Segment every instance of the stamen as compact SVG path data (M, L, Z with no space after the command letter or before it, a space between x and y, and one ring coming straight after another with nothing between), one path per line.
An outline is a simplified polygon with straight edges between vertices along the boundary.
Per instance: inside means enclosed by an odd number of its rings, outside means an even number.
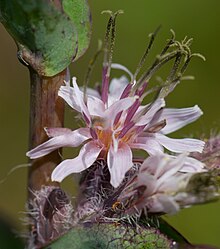
M156 59L153 64L147 71L147 72L142 75L138 81L134 90L135 90L143 84L144 82L149 81L149 80L152 76L156 70L157 70L164 64L170 60L176 57L175 53L173 58L172 55L172 53L176 52L175 51L166 54L167 51L171 46L174 42L175 36L175 34L173 30L171 30L172 35L168 42L162 51L159 56L156 57ZM157 64L163 63L162 62L164 59L164 63L160 65Z
M98 136L95 130L93 130L95 129L91 127L90 129L90 133L93 139L98 139Z
M141 103L139 99L137 99L133 105L128 109L126 119L124 123L125 126L128 125L131 120L135 114Z
M121 99L128 97L130 93L132 86L131 84L128 84L125 88L120 98Z
M112 15L114 14L110 11L103 11L102 14L105 13L111 14L107 25L105 37L104 52L103 73L102 71L102 95L101 97L104 103L108 102L107 101L108 95L108 87L109 79L107 78L108 66L109 49L109 45L110 35L113 18Z
M125 136L128 131L135 125L134 122L130 122L130 123L123 127L123 128L118 137L120 139Z
M172 80L167 81L165 86L162 87L158 96L158 97L163 98L165 98L169 93L173 91L175 87L179 84L181 80L186 79L194 79L191 77L185 77L184 79L183 75L185 72L190 62L193 57L198 57L204 60L205 60L205 57L203 55L194 53L194 54L188 54L185 58L185 62L179 72L177 72L178 67L179 66L174 64L173 71L174 69L175 73L173 73ZM188 43L188 42L189 41L185 42ZM192 51L188 50L189 51L191 52ZM172 74L172 69L171 72ZM191 40L190 38L189 40ZM178 62L177 63L178 65Z
M105 104L107 103L108 98L109 80L111 69L112 59L113 51L115 43L115 39L116 23L116 19L119 13L120 14L124 12L120 10L112 14L112 12L106 11L101 13L109 13L111 16L108 23L107 28L105 39L104 57L103 70L103 74L102 93L102 99ZM111 32L111 37L110 35Z
M139 97L134 103L128 110L127 112L127 116L125 121L124 124L127 125L131 120L135 114L141 104L141 100L142 101ZM140 97L142 96L147 86L147 83L146 83L140 88L142 89L137 89L135 94Z
M176 57L179 53L181 51L177 50L166 54L163 56L159 56L157 57L155 63L150 68L138 81L137 85L141 85L145 82L150 80L150 79L157 70L158 70L165 64Z
M139 73L141 68L142 68L144 63L145 63L147 57L152 46L156 36L158 33L161 27L160 25L153 33L149 34L149 36L150 40L146 50L143 55L140 61L134 74L133 80L134 79L135 81L138 74Z

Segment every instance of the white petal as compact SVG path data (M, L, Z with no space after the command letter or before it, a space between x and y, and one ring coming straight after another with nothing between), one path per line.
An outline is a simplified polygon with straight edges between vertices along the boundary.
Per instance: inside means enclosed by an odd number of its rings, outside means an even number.
M70 133L68 134L72 133L72 130L68 128L51 128L45 127L44 129L48 137L54 137L67 134Z
M205 166L205 164L194 158L190 157L186 157L184 164L180 171L182 172L191 173L202 172L206 171Z
M182 168L186 158L186 154L182 154L175 158L172 158L172 157L168 155L164 156L165 157L161 160L165 160L166 163L165 164L162 170L163 174L160 177L157 182L158 186L158 187L162 184L167 182L168 181Z
M127 73L127 75L128 73L131 78L132 79L133 78L133 74L131 73L129 69L122 65L117 63L112 63L111 66L111 68L116 69L122 70L123 71Z
M118 149L116 153L114 150L114 148L110 147L107 158L108 166L110 173L111 177L111 181L110 181L113 187L117 188L120 184L124 178L126 173L132 166L133 165L132 160L132 153L128 145L126 144L120 144Z
M81 112L81 109L76 100L76 96L74 88L69 86L70 85L65 85L67 86L61 86L58 92L58 95L63 98L70 107L79 112Z
M162 145L167 149L173 152L179 153L186 152L202 152L205 144L206 143L200 140L187 138L179 139L177 139L169 138L162 134L156 133L155 135L158 142Z
M117 115L119 113L123 111L128 109L134 103L136 99L136 97L126 97L128 98L121 99L117 101L113 104L106 110L104 115L105 115L107 123L106 125L108 126L112 126Z
M161 115L159 119L162 120L166 119L166 125L161 131L161 133L166 134L168 134L177 130L183 127L188 124L193 122L199 118L203 113L200 108L196 105L193 107L188 108L176 109L166 108L161 111Z
M72 79L72 84L73 84L76 96L76 100L75 98L77 104L80 106L82 114L83 112L84 114L87 118L89 120L90 120L90 116L87 106L85 104L82 91L79 88L76 82L76 78L74 76Z
M149 155L155 155L163 153L163 148L153 136L147 136L145 137L138 137L134 143L129 144L131 148L137 149L141 149L146 151Z
M101 99L101 97L98 91L94 89L90 88L87 88L86 91L86 93L88 97L91 96L95 97L99 99ZM81 87L80 89L82 90Z
M121 95L126 87L129 83L128 79L124 76L123 76L119 78L113 78L110 83L109 90L109 95L108 106L110 106L116 101L120 99Z
M180 208L178 204L177 204L172 196L170 196L162 194L156 194L151 201L151 205L149 207L149 212L156 213L160 212L168 214L174 214L179 211Z
M156 191L157 185L157 179L152 175L150 175L150 173L146 171L146 172L139 173L138 175L137 186L146 186L146 188L144 192L145 197L146 196L150 196Z
M135 122L137 126L141 126L144 125L149 124L151 120L152 120L154 116L161 108L165 106L165 102L164 99L157 99L152 105L145 115L141 116L140 117L137 121L138 122Z
M89 112L90 115L93 116L97 116L102 117L105 111L105 106L102 100L93 96L88 96L87 101L87 105Z
M52 173L51 177L52 181L54 181L61 182L64 178L73 173L77 173L82 171L88 168L94 163L102 149L102 148L98 146L95 142L91 141L84 145L81 149L79 154L76 158L72 159L65 160L58 165Z
M68 130L67 133L63 133L63 135L56 136L41 144L35 148L29 151L26 155L32 159L38 158L48 154L53 151L59 148L64 147L76 147L83 143L85 141L92 137L91 136L89 132L89 129L85 128L81 128L71 132L71 134Z
M165 168L166 162L164 159L166 156L166 154L160 153L162 154L157 154L154 156L150 156L145 159L141 166L139 171L140 173L141 174L145 172L146 172L151 175L155 176L155 178L161 177L159 176L164 172L161 172L161 169Z

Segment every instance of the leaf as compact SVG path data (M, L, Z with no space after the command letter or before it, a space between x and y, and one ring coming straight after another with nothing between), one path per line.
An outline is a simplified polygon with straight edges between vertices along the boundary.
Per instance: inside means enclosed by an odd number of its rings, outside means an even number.
M0 20L14 39L18 46L18 56L32 67L39 75L46 76L53 76L64 70L71 63L74 58L78 58L88 46L89 42L90 18L88 5L86 1L78 0L67 0L63 1L59 0L52 1L48 0L9 0L0 0ZM87 28L83 29L83 24ZM68 8L67 13L64 11ZM82 10L78 14L78 10Z
M77 31L78 39L78 49L76 57L74 60L78 59L85 52L89 45L91 33L91 15L87 0L63 0L63 3L62 1L64 11L65 11L74 23L75 27Z
M109 224L97 224L91 225L78 226L74 228L67 233L56 241L45 248L46 249L77 249L81 248L86 249L100 249L104 248L113 249L117 248L120 249L151 249L160 248L167 249L171 247L171 243L164 235L160 234L158 230L151 228L141 228L143 227L133 228L129 225Z

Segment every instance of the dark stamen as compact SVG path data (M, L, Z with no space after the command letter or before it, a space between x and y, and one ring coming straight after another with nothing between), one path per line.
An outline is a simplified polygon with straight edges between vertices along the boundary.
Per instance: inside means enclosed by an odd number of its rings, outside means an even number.
M112 59L113 51L115 43L116 25L116 19L119 13L120 14L124 12L120 11L120 10L113 14L111 14L113 13L108 11L107 13L111 13L110 14L111 16L108 23L107 28L105 39L104 57L103 72L102 92L102 99L104 103L107 103L108 95L109 80L111 69ZM101 13L106 13L106 12L107 11L103 12ZM111 36L110 38L110 34L111 32Z
M140 61L134 74L134 78L133 76L134 80L135 80L137 76L140 71L140 70L143 66L143 65L145 62L151 48L155 39L155 38L159 31L161 27L160 25L154 32L154 33L149 34L149 36L150 40L146 50L143 55Z

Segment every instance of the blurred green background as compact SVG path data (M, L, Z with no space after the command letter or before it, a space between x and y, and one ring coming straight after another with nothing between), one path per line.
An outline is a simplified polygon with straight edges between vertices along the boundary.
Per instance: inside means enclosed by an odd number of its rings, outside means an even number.
M219 129L220 119L220 101L219 97L220 85L219 74L220 42L220 0L140 0L136 1L130 0L90 0L89 3L91 8L93 20L93 31L90 49L83 57L71 66L71 74L77 76L79 85L83 79L89 60L96 50L97 46L97 40L103 38L107 19L106 15L100 15L101 11L108 9L114 10L123 9L125 13L118 18L116 46L113 61L126 65L133 73L146 45L148 34L153 31L158 25L162 24L162 28L154 45L153 55L159 52L166 40L170 35L169 29L175 29L178 40L187 35L194 38L193 50L206 56L207 62L197 59L193 60L187 74L194 75L197 79L182 83L167 99L167 107L188 107L197 104L203 109L204 115L200 120L177 132L174 136L182 137L190 135L199 136L203 134L207 135ZM28 70L17 61L16 54L16 47L12 39L0 24L0 118L1 155L0 182L12 168L27 162L25 155L28 144L29 102L29 79ZM194 243L203 243L215 245L220 247L220 238L219 234L220 228L220 202L183 210L179 214L166 218L188 239ZM23 165L8 176L0 185L0 211L4 216L11 217L18 230L22 230L20 219L23 215L26 196L26 181L27 167ZM66 116L66 127L74 127L73 113L68 109ZM92 76L91 85L102 78L99 65ZM71 192L74 187L69 177L64 184Z

